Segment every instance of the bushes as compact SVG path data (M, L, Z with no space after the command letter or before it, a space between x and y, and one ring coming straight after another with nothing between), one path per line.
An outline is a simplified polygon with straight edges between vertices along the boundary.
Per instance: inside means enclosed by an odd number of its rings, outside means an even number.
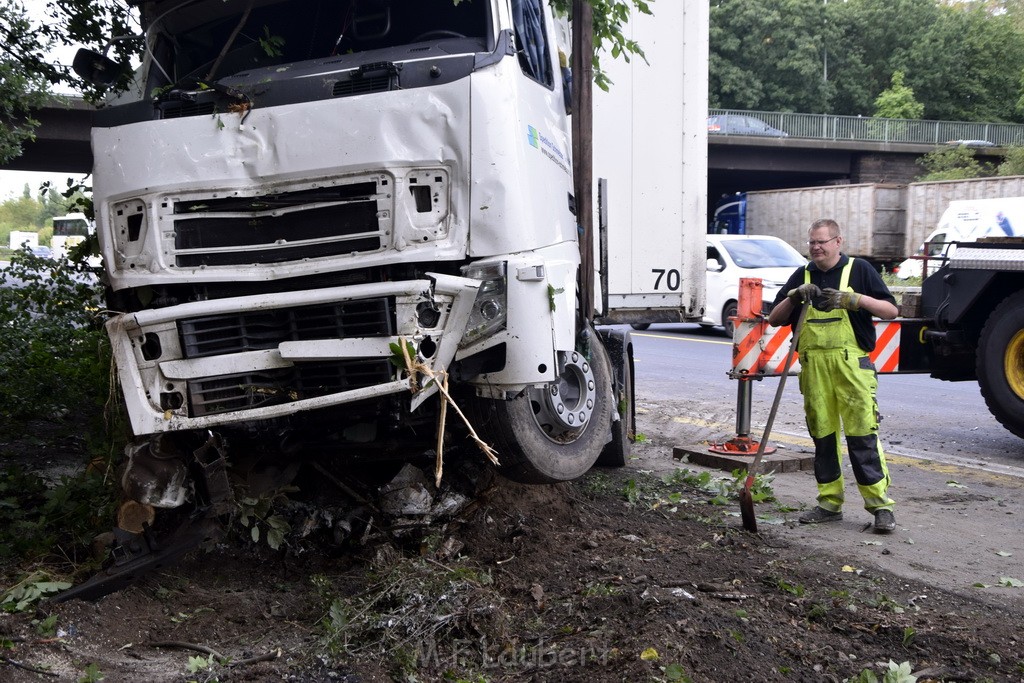
M96 277L71 262L40 259L23 250L15 254L9 267L4 271L5 281L0 288L0 419L6 431L20 430L28 420L61 418L69 414L82 411L100 416L108 393L109 347L99 316L101 310L99 285Z
M103 410L109 393L110 350L101 320L100 289L97 278L74 263L39 258L24 250L13 255L10 267L0 271L0 521L0 572L7 574L19 559L80 566L96 533L111 528L117 489L105 463L120 450L105 430ZM64 475L58 480L43 465L59 465ZM90 459L97 468L88 469Z

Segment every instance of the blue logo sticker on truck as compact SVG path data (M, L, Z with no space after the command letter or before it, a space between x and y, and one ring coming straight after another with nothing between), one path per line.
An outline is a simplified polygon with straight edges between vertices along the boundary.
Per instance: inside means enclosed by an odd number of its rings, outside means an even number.
M539 150L548 158L561 168L566 174L570 173L567 163L566 157L554 142L542 134L533 125L528 125L527 130L529 144L533 147Z

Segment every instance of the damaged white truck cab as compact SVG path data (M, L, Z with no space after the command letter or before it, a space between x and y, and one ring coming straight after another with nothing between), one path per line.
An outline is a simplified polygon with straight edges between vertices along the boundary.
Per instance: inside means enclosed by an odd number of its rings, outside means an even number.
M147 46L134 97L124 93L94 115L94 209L114 316L107 326L133 432L132 465L150 473L156 461L186 460L212 431L262 451L373 457L425 452L435 444L436 384L413 393L412 372L391 361L396 343L408 344L413 364L449 374L484 439L493 443L506 475L531 483L577 478L591 466L610 439L617 415L609 358L588 320L577 315L579 254L573 190L570 134L553 15L543 0L153 0L140 5ZM147 476L135 490L141 504L177 504L180 476ZM97 55L79 60L80 73L105 67Z
M647 58L607 63L616 86L589 102L580 81L569 98L566 35L546 0L146 0L139 5L146 49L134 86L94 114L94 216L108 285L109 333L132 432L112 566L63 597L94 597L194 546L231 506L227 462L243 481L267 491L290 482L302 462L343 488L338 476L381 461L416 459L467 435L450 412L445 423L432 375L447 374L452 394L481 438L496 451L504 475L527 483L575 479L597 462L625 465L634 436L632 347L626 326L595 328L595 324L700 321L704 303L708 6L674 2L658 8L657 18L633 12L627 36L643 45ZM95 51L81 50L74 69L95 84L116 79L119 67ZM589 225L595 197L602 234ZM601 140L591 145L590 112ZM581 113L571 122L570 101Z

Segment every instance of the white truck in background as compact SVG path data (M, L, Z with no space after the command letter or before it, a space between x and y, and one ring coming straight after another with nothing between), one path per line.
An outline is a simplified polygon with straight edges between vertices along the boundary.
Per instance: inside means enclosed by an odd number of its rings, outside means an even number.
M896 270L896 275L904 279L935 273L954 252L960 243L970 242L989 237L1024 237L1024 197L1000 197L992 198L951 201L940 218L937 226L919 247L914 256L901 263Z
M53 233L51 240L52 257L58 260L67 258L71 251L77 246L83 243L87 237L95 232L95 225L82 212L73 212L62 216L57 216L52 219Z
M34 231L28 231L12 230L9 235L9 247L12 251L19 250L25 247L31 249L39 248L38 233Z
M604 58L615 85L594 97L596 141L567 112L556 21L547 0L349 0L323 6L315 22L304 0L150 0L140 5L147 50L133 93L122 94L94 116L94 207L113 316L107 325L132 431L123 488L142 514L194 521L226 497L225 455L277 472L274 485L285 485L307 461L340 472L374 463L421 458L437 448L440 400L424 373L447 373L455 399L497 454L503 474L531 484L579 477L598 461L622 465L632 439L632 361L628 332L595 325L648 317L653 309L671 321L700 320L704 301L708 6L666 2L628 25L648 56L626 65ZM594 193L603 232L590 259L600 286L588 289L580 249L590 225L578 225L574 160L588 148L594 151L593 175L607 191ZM141 533L121 527L122 575L161 554ZM99 53L81 51L75 61L78 73L101 82L118 68ZM467 440L449 411L448 440ZM419 391L409 364L421 368Z

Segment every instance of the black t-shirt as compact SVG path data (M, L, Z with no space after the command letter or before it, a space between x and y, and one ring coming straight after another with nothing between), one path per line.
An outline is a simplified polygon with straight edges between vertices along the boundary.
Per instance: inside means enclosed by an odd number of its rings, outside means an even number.
M848 284L855 292L895 303L895 299L876 270L868 263L862 259L855 259ZM875 348L876 338L872 314L862 309L857 311L849 311L849 317L859 346L865 351L870 353ZM811 261L806 268L810 273L810 282L822 289L830 288L839 289L843 269L849 261L849 257L842 253L838 263L828 271L822 271ZM792 289L804 284L804 268L798 268L777 295L774 304L779 304ZM787 324L795 325L799 316L799 307L796 306Z

